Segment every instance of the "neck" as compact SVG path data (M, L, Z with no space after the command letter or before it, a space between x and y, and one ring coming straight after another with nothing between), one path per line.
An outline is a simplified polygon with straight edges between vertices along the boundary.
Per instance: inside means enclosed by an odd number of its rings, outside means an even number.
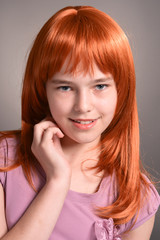
M91 160L87 162L89 163L90 161L90 165L92 161L92 165L95 164L95 159L97 162L99 154L99 149L96 147L99 142L99 140L89 143L78 143L70 139L63 138L62 140L61 138L61 142L64 153L72 167L75 167L79 165L84 161L88 159L90 159Z

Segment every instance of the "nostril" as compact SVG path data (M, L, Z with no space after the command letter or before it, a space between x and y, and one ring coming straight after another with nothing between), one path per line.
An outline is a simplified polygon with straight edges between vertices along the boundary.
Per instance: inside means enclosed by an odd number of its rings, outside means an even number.
M88 93L81 93L79 96L77 93L76 103L75 101L74 109L75 111L83 113L92 111L93 107L92 102Z

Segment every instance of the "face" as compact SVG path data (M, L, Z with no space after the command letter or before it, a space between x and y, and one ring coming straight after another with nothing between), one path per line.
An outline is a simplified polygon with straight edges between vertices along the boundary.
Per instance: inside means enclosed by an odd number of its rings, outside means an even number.
M55 74L52 79L48 80L46 84L46 91L51 114L55 122L65 135L64 139L73 141L79 143L88 143L95 142L99 141L102 133L108 126L112 120L114 115L117 102L117 92L114 80L111 73L105 74L100 71L97 66L94 66L94 74L91 75L90 73L86 74L78 73L74 76L70 74L65 74L63 67L61 71Z

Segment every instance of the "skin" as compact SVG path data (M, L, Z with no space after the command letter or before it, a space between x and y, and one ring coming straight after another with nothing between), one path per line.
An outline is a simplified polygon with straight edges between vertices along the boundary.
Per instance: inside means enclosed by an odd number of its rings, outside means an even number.
M155 218L155 216L152 216L151 218L139 227L134 230L129 232L125 237L122 237L123 240L150 240L151 234L153 229Z
M94 70L94 76L88 73L84 76L83 74L78 74L74 78L72 75L64 73L65 67L63 67L61 71L54 75L52 79L47 82L46 87L46 91L52 117L56 125L60 128L64 135L64 136L61 140L61 145L66 156L74 156L76 162L79 157L80 160L80 155L84 157L84 152L90 148L96 146L100 139L101 134L107 127L113 118L117 102L117 93L115 84L114 80L110 74L103 74L95 65ZM97 120L96 125L89 129L85 130L76 128L72 120L78 119L85 120ZM69 158L70 163L73 164L70 160L74 158Z
M95 162L98 160L98 153L95 151L87 151L92 147L96 146L100 139L102 133L110 123L114 115L117 102L117 93L115 84L113 78L109 73L105 75L95 66L94 75L89 75L77 74L74 78L68 74L64 74L64 68L46 83L46 88L47 96L51 113L50 117L35 125L34 130L33 142L31 147L32 151L42 166L46 174L46 183L37 196L30 205L27 210L16 225L8 232L5 217L5 209L3 204L0 205L0 239L5 240L9 240L13 239L20 240L31 240L36 238L40 240L48 239L56 223L64 203L66 195L69 189L82 192L93 193L97 188L100 182L100 177L95 177L92 171L89 171L87 177L82 173L81 168L82 160L94 157ZM152 231L154 219L152 218L140 227L129 233L125 239L135 240L139 239L144 240L148 240ZM71 119L97 119L96 124L92 128L83 130L76 127ZM4 203L4 195L2 186L0 184L0 202ZM70 83L64 84L55 83L57 80L70 81ZM88 161L87 167L93 165L93 161ZM98 78L102 80L97 82ZM148 230L146 232L146 225Z

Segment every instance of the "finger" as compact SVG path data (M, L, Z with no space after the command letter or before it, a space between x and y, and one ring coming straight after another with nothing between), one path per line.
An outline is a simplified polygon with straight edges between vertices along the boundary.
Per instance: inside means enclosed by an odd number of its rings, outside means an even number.
M47 129L47 128L54 127L58 129L57 134L58 134L58 138L59 136L60 138L64 136L63 132L61 130L58 126L58 125L51 121L47 120L44 119L44 121L43 119L41 123L40 121L40 127L41 127L43 131Z
M39 145L41 141L44 133L44 131L50 127L55 127L55 124L54 123L50 121L42 120L42 121L34 126L34 134L33 139L34 143L38 145L38 143Z
M59 138L63 138L64 136L63 132L61 130L57 125L50 121L45 121L44 123L43 121L42 127L41 125L43 132L47 130L49 128L55 128L56 132L55 130L55 135L56 133Z
M54 119L51 115L46 115L48 116L44 119L47 121L51 121L52 122L57 126L57 124Z
M53 142L53 136L56 136L58 138L62 138L63 136L63 134L59 128L53 127L49 127L43 132L42 141L42 142L46 142L52 140Z
M55 120L54 122L53 118L49 117L47 117L41 121L40 122L39 124L46 122L50 122L50 123L55 125L56 127Z
M63 138L64 136L63 132L59 129L59 131L55 134L59 137L57 138Z

